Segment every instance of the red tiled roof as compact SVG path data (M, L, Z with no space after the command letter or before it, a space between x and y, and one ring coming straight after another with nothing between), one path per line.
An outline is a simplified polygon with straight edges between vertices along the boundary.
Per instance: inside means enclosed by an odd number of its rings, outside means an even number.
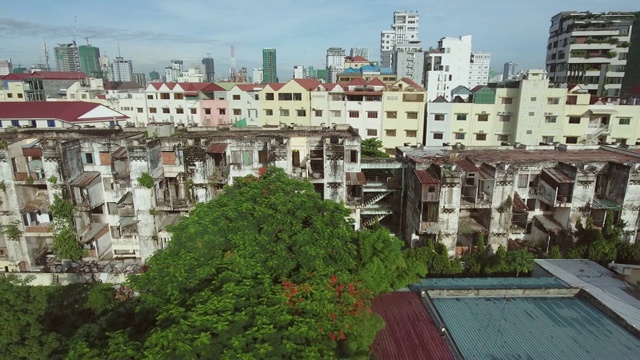
M346 83L346 86L366 86L367 84L367 82L361 78L356 78Z
M237 84L236 87L243 91L255 91L256 88L262 89L266 86L263 84Z
M418 294L413 292L397 292L379 296L373 300L373 308L375 313L382 317L385 322L385 328L379 331L371 348L377 359L415 359L428 360L433 359L442 360L455 359L452 354L434 321L429 315Z
M342 90L342 87L337 83L323 83L318 86L321 86L327 90L329 90L327 91L333 90L337 87L340 87L340 90Z
M364 62L369 63L369 60L361 56L357 55L351 58L351 62Z
M77 80L84 79L89 77L88 75L82 72L65 72L44 71L40 72L34 72L25 78L40 78L50 80Z
M424 91L424 88L418 84L413 81L412 79L404 77L400 80L403 81L413 87L417 90L422 91Z
M113 118L103 119L93 119L89 118L83 119L78 119L90 111L98 107L104 107L103 105L96 103L76 101L47 101L45 102L38 102L36 107L33 103L27 102L0 102L0 118L6 120L29 119L57 119L69 122L76 122L98 120L113 120ZM121 120L129 118L119 112L112 111L120 115L115 117L115 120Z
M155 89L159 91L164 84L169 90L174 90L177 85L184 91L225 91L225 89L216 84L212 82L164 82L166 83L158 82L153 82L149 84Z
M476 86L470 90L474 93L485 87L485 85L478 85Z
M126 90L139 89L144 88L135 82L117 82L105 81L104 86L105 90Z
M294 81L304 88L309 91L314 90L320 84L322 84L317 79L309 78L307 79L293 79L293 81Z
M3 76L0 77L0 80L7 81L13 80L18 81L30 76L32 74L18 73L13 73Z
M383 81L378 78L374 78L368 82L368 85L375 86L386 86L386 85Z
M227 148L227 144L225 143L213 143L207 148L206 152L210 154L221 154L225 152Z
M269 83L268 86L275 91L277 91L281 89L282 87L286 85L286 83Z

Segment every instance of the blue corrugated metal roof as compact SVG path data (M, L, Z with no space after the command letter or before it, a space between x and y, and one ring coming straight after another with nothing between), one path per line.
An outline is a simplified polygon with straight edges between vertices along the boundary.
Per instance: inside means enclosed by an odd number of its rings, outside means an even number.
M361 72L375 72L379 71L379 68L376 66L369 65L365 65L359 68Z
M432 300L438 310L454 340L465 358L472 359L628 359L637 358L640 353L640 340L585 301L578 298L567 297L551 298L436 298Z
M411 291L419 291L425 289L448 289L452 290L457 289L539 289L569 288L565 283L554 277L539 277L535 278L527 277L506 277L502 278L498 277L493 278L426 278L417 283L410 286Z
M359 71L351 67L349 68L348 68L342 72L342 74L359 73L360 73Z
M380 74L385 75L389 75L394 74L394 71L390 68L380 68Z

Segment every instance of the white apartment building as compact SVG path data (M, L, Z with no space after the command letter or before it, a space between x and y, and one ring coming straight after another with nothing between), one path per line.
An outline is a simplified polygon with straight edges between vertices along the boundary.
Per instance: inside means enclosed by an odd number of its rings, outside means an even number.
M292 78L297 79L301 79L306 77L305 74L305 69L303 65L294 65L293 70L293 74Z
M128 82L133 81L133 68L131 60L125 60L121 57L116 57L116 58L111 65L111 67L109 79L114 82Z
M261 84L263 81L263 69L261 66L260 68L252 69L252 83L255 84Z
M187 71L183 72L178 76L177 81L180 82L204 82L206 77L204 65L192 65Z
M551 81L559 83L584 84L586 89L592 94L600 96L620 96L621 83L625 73L634 19L634 14L626 12L595 13L585 12L562 12L552 17L547 48L546 66Z
M4 60L0 60L0 76L2 76L7 75L11 73L13 69L12 67L12 63L11 59L8 59Z
M366 59L369 59L369 48L360 47L350 48L350 55L351 57L360 56Z
M167 67L165 67L165 81L168 82L176 82L178 81L178 77L182 75L183 71L183 61L181 60L171 60L171 65Z
M327 82L332 83L337 82L338 75L344 70L345 62L345 58L346 54L344 49L337 47L332 47L327 50L326 57Z
M427 105L426 128L426 146L437 146L459 144L466 146L498 146L518 143L529 146L558 143L587 145L614 144L632 145L640 143L640 107L632 102L625 103L616 98L604 98L594 97L581 85L567 86L552 84L547 77L544 70L530 70L518 81L492 84L471 90L462 86L452 91L453 101L447 101L442 96Z
M260 109L259 92L266 86L263 84L238 84L228 91L228 97L229 107L231 111L231 121L234 123L243 119L246 119L247 126L262 126L259 115Z
M479 85L484 85L488 84L489 80L489 76L491 59L491 53L482 51L472 51L470 59L470 70L468 88L472 89L473 88Z
M383 30L381 33L380 43L381 61L380 65L383 67L392 68L394 46L407 43L411 41L418 41L419 16L418 12L408 11L395 11L393 17L393 22L391 26L391 30Z
M440 40L436 49L431 48L425 55L427 63L425 77L425 82L427 89L428 100L430 101L442 96L447 100L451 100L451 90L459 86L468 86L471 66L470 62L472 45L472 35L465 35L457 38L449 37L445 37Z
M397 75L397 78L408 78L419 84L423 84L424 80L424 55L421 43L420 41L409 41L408 43L395 45L393 53L393 63L394 71Z

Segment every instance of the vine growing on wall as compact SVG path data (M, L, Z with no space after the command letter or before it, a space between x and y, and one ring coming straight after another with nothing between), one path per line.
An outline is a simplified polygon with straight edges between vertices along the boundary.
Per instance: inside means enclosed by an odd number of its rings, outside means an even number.
M153 188L155 182L153 178L149 173L145 172L143 172L140 177L136 178L139 185L149 189Z
M52 251L59 259L67 259L73 261L77 261L82 259L84 252L78 240L75 229L74 218L74 206L68 201L63 199L56 194L54 197L54 201L50 208L50 213L53 218L53 228L54 232L53 239Z

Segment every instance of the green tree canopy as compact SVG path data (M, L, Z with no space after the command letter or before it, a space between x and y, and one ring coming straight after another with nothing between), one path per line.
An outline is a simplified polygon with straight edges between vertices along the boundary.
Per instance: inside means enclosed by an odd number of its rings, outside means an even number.
M54 201L50 208L50 212L53 218L53 227L54 231L52 247L52 251L58 258L73 261L78 261L82 259L84 252L80 244L76 235L74 221L74 206L68 201L63 199L57 195L54 195Z
M168 359L213 358L333 358L339 356L368 356L369 348L383 322L370 308L372 296L417 280L417 274L405 262L400 241L379 226L359 233L348 219L349 211L340 204L322 200L310 183L291 179L280 169L270 168L259 178L248 176L227 189L224 194L212 202L198 204L188 218L184 218L172 228L173 235L171 245L151 258L146 272L131 279L131 285L139 294L136 320L143 319L144 323L108 333L108 345L94 343L91 339L77 339L71 351L80 357L104 345L102 352L113 358Z
M387 153L381 150L380 150L383 146L382 142L376 138L370 138L362 140L361 145L362 157L367 157L371 158L380 157L390 157Z

